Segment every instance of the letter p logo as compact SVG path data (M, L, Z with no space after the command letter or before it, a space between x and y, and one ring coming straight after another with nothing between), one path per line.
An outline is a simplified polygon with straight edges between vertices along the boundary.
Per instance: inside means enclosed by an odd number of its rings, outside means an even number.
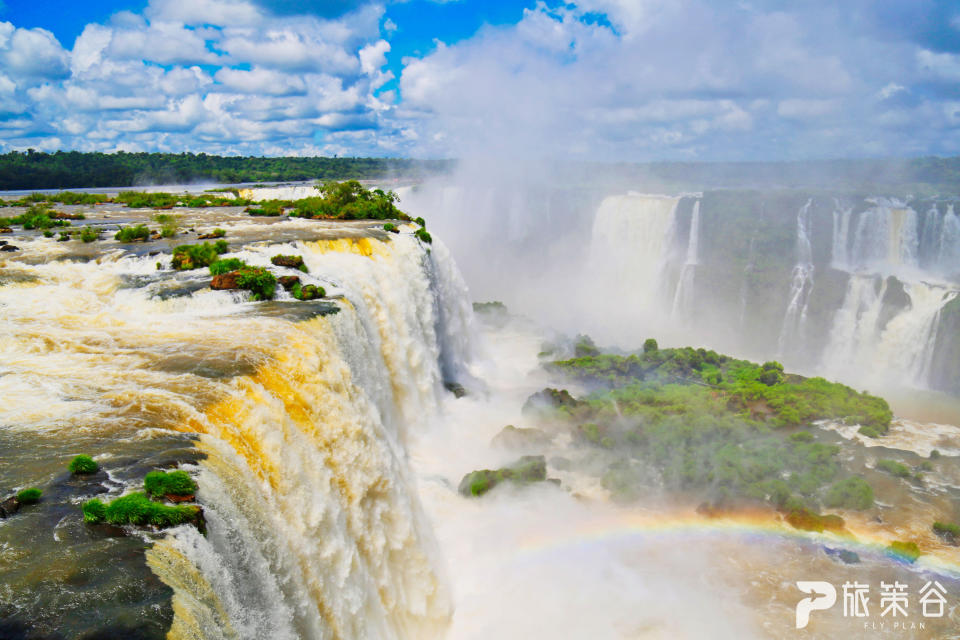
M801 591L809 596L799 601L796 607L796 629L803 629L808 625L810 613L815 610L827 610L835 604L837 595L835 587L831 583L819 581L797 581L797 586Z

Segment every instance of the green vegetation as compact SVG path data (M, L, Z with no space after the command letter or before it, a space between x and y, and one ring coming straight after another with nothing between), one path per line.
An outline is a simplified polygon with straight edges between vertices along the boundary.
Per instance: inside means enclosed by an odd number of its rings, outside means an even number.
M0 227L22 226L24 230L45 230L54 227L59 227L70 226L69 220L65 219L65 215L51 210L48 204L34 204L29 207L28 210L19 216L0 219ZM83 219L82 214L77 214L81 217L71 217L71 219Z
M426 227L426 223L423 217L418 217L416 218L415 218L414 222L421 227L425 228Z
M273 200L260 202L257 206L247 207L246 211L249 215L254 216L277 217L283 215L284 209L293 207L293 202L289 201Z
M271 258L271 263L275 266L297 269L306 274L308 271L301 256L289 255L276 255Z
M71 461L68 466L69 471L74 474L91 474L96 473L99 469L99 465L88 455L81 454L74 457Z
M937 521L932 524L932 529L935 534L949 544L954 545L960 544L960 526L954 524Z
M426 230L426 229L421 227L415 231L414 235L421 241L427 244L432 244L432 237Z
M14 151L0 156L0 190L84 187L122 187L137 184L182 184L204 180L229 183L291 181L325 179L364 179L391 176L417 177L450 169L453 163L444 160L432 161L377 158L265 157L220 156L188 153L85 153L76 151L47 153L30 150L26 152ZM76 194L81 198L95 199L96 194ZM86 201L77 204L94 204Z
M219 255L226 253L228 249L228 243L224 240L218 240L212 244L205 242L200 244L186 245L181 245L174 248L171 264L175 270L190 270L204 267L208 267L219 259Z
M913 564L922 554L916 542L894 541L888 546L888 552L895 557L906 561Z
M225 259L218 259L209 265L209 273L214 276L234 271L247 266L245 262L237 258L229 258Z
M277 280L275 276L266 269L261 267L253 267L247 266L239 269L237 283L240 288L250 291L252 300L268 300L274 297Z
M848 420L886 430L892 415L885 401L820 378L807 378L786 373L778 362L759 365L697 348L662 349L648 341L643 351L627 355L600 353L592 341L580 335L574 344L576 357L544 364L547 371L593 388L590 394L576 399L563 390L547 389L531 396L523 410L529 418L566 426L575 446L587 449L606 463L600 479L616 500L634 500L647 488L664 487L671 492L703 494L710 510L738 503L764 503L784 513L786 521L801 529L822 530L843 528L842 518L818 513L821 507L868 510L874 503L873 488L862 478L843 475L838 445L819 441L811 431L797 429L818 420Z
M475 497L481 496L497 485L508 481L520 485L546 480L546 463L543 456L524 456L510 466L494 470L487 469L474 471L465 475L460 484L458 490L461 495Z
M391 223L386 223L383 227L385 231L393 233L399 233L399 229L398 228L395 224Z
M216 228L209 234L215 238L222 238L226 236L226 230L221 228Z
M164 238L170 238L175 236L178 232L180 228L180 216L169 214L158 214L153 217L154 221L161 225L160 235Z
M84 226L80 232L80 239L85 243L90 243L98 240L100 236L99 231L93 227L89 226Z
M645 355L646 354L657 352L659 348L656 340L652 338L649 338L644 341L642 348Z
M193 496L199 488L186 471L178 470L173 472L153 471L146 474L144 481L144 487L147 493L157 497L168 495L179 496Z
M358 220L379 220L394 219L409 220L409 216L400 211L394 204L398 199L397 195L391 191L386 192L380 189L368 190L356 180L350 180L343 182L329 182L317 187L321 195L298 200L293 203L294 210L290 215L295 217L319 219Z
M508 312L506 305L502 302L498 301L491 301L487 302L474 302L472 305L474 313L489 313L504 314Z
M874 494L871 486L862 478L855 476L835 482L827 491L824 502L827 507L832 508L863 510L871 508L874 503Z
M17 501L22 504L31 504L39 502L42 495L42 490L38 488L27 488L18 492L16 496Z
M324 288L322 287L310 284L306 285L302 285L298 282L293 285L291 289L291 295L295 298L303 301L317 299L325 297L326 293Z
M137 492L120 497L107 504L95 499L86 502L81 506L85 522L93 523L105 522L116 525L152 525L160 528L164 528L197 521L200 514L199 506L192 505L182 505L172 506L153 501L144 493Z
M876 469L890 474L899 478L910 478L912 475L910 468L903 464L893 460L887 459L879 459L876 464Z
M122 227L114 236L115 240L124 243L130 243L138 241L149 241L150 237L150 231L146 225L140 224L135 226Z
M104 521L106 516L106 505L98 499L91 499L83 503L81 507L84 517L85 522L93 524L99 523Z

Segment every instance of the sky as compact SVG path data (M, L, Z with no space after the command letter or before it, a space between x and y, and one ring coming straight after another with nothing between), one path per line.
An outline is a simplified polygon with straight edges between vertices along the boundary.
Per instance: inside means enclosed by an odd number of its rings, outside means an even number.
M615 161L783 160L960 154L960 2L937 0L729 0L579 0L572 2L473 0L0 0L0 150L158 151L256 155L332 155L436 158L474 156Z

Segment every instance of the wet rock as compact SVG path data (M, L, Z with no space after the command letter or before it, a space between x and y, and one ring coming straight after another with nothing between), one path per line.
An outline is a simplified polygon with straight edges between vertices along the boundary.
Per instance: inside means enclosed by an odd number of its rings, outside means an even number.
M18 251L21 249L18 247L13 245L7 244L2 245L4 246L0 246L0 251L5 252L13 252Z
M470 497L477 497L483 495L496 486L504 482L509 482L520 485L525 485L546 480L546 462L544 456L523 456L512 465L495 470L484 469L471 472L464 476L458 488L458 492L462 495Z
M833 549L825 546L824 552L829 556L839 561L844 564L856 564L860 563L860 558L858 554L852 551L844 549Z
M4 227L2 228L0 228L0 233L6 234L7 233L13 233L13 229L12 228Z
M461 398L467 395L467 391L461 384L454 382L444 382L444 388L454 394L457 399Z
M198 236L197 240L209 240L213 239L213 240L221 238L223 234L209 233L207 234L203 234Z
M303 258L299 256L276 255L271 258L271 263L276 266L301 270L304 266Z
M535 393L530 396L525 403L522 409L522 413L526 414L533 412L562 409L571 410L576 408L580 403L565 389L560 390L551 388L546 388L541 391Z
M294 294L296 298L303 301L319 299L325 296L325 290L321 287L310 284L312 285L306 285L298 289L294 287Z
M195 495L191 494L185 495L165 494L164 496L167 500L176 504L186 502L191 502L195 500Z
M511 449L521 449L542 448L550 445L552 438L549 434L540 429L532 428L519 428L512 425L507 425L492 439L491 445L497 447Z
M239 280L239 270L230 272L214 276L210 285L211 289L218 290L226 290L239 289L238 278Z
M0 517L5 518L9 517L17 513L20 508L20 504L14 495L4 500L0 505Z
M290 291L293 287L301 282L299 276L281 276L278 278L278 282L285 290Z

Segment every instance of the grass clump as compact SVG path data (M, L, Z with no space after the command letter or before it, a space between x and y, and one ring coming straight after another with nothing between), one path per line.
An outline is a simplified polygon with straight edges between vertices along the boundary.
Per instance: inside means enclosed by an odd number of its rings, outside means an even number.
M872 487L862 478L854 476L839 481L830 486L825 497L825 505L830 508L837 508L863 510L871 508L875 502Z
M154 221L161 225L160 235L164 238L171 238L177 235L180 228L181 217L176 215L168 214L158 214L153 217Z
M323 287L310 284L306 285L301 285L299 282L294 284L291 290L291 295L295 298L302 301L317 299L325 297L326 293Z
M890 474L899 478L909 478L912 474L910 468L903 464L893 460L887 459L879 459L876 464L876 469Z
M80 232L80 238L82 242L86 243L90 243L98 240L100 236L99 231L89 226L84 226Z
M173 472L153 471L148 473L144 480L144 487L147 493L156 496L172 495L177 496L187 496L194 495L198 488L196 484L186 471L178 470Z
M247 207L246 212L252 216L277 217L283 215L284 208L292 206L292 202L277 200L260 201L257 206L251 207Z
M181 270L190 270L209 266L218 260L220 255L228 251L228 243L224 240L218 240L213 244L205 242L200 244L186 245L181 245L174 248L171 264L174 269Z
M209 265L210 274L214 276L235 271L246 266L246 263L240 259L236 258L228 258L226 259L220 259L215 261Z
M17 493L16 498L19 503L24 504L31 504L39 502L42 495L42 490L34 487L30 488L24 489Z
M307 274L308 270L304 262L302 256L294 255L285 255L279 254L271 257L271 263L275 266L297 269Z
M105 520L106 510L106 505L98 499L92 499L83 503L81 507L85 522L93 524L101 523Z
M71 461L68 466L69 471L76 475L91 474L96 473L99 469L99 464L88 455L81 454L74 457Z
M141 224L133 226L123 227L114 235L115 240L124 243L130 243L138 241L148 241L150 238L150 229L145 225Z
M415 231L414 235L421 241L427 244L432 244L432 239L431 235L427 232L425 228L421 227Z
M256 301L269 300L274 297L277 280L275 276L266 269L261 267L253 267L247 266L240 269L238 274L237 283L240 288L251 292L251 298Z
M56 212L51 211L49 205L43 204L34 204L29 207L28 210L19 216L4 219L0 221L0 226L18 225L22 226L24 230L44 230L56 227L61 227L70 226L70 222L65 219L58 219Z
M191 505L183 505L171 506L150 500L145 493L136 492L116 499L107 504L103 510L103 519L110 524L119 525L152 525L161 528L171 527L190 522L195 520L199 512L199 507Z
M384 224L383 229L388 232L395 233L399 233L399 229L398 228L395 224L391 223L388 223Z

